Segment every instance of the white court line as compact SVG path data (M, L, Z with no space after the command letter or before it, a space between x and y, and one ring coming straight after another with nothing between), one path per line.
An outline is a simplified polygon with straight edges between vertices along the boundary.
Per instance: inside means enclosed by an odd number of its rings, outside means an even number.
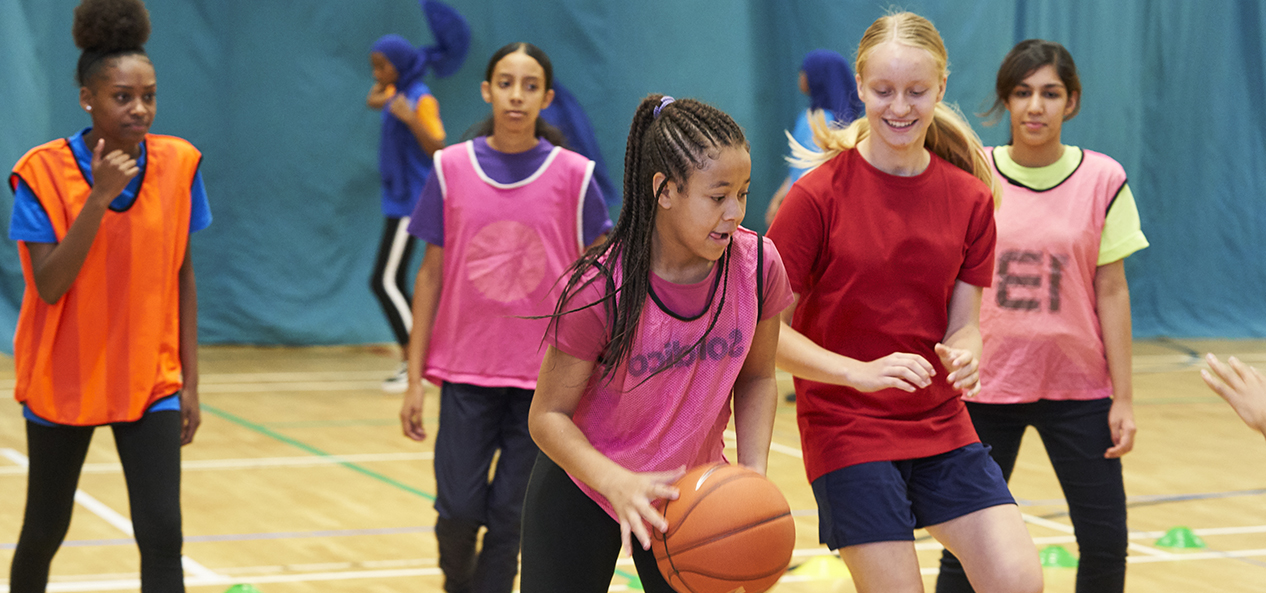
M1191 530L1197 535L1204 536L1252 534L1262 533L1266 533L1266 526L1242 526L1238 527L1212 528L1200 528ZM1168 532L1162 531L1152 531L1148 532L1132 532L1129 537L1152 538L1158 538L1163 536Z
M217 383L199 384L199 393L254 393L287 392L340 391L373 390L380 390L381 379L374 381L332 381L316 382L312 381L300 382L252 383Z
M253 576L246 579L215 574L193 576L185 579L185 587L208 586L225 586L245 582L257 584L349 580L395 578L421 576L437 576L441 574L439 568L415 568L413 569L399 569L305 573ZM100 591L135 590L140 587L140 579L113 579L93 581L69 581L49 583L47 590L51 592L77 592ZM7 585L0 587L0 592L8 593L9 589Z
M195 576L185 579L186 587L203 586L221 586L242 583L260 584L396 578L420 576L441 576L441 570L434 567L312 572L281 574L247 574L292 567L256 567L233 570L231 575ZM1131 556L1126 560L1132 564L1183 561L1229 559L1266 556L1266 549L1244 550L1220 552L1194 552L1179 554L1169 554L1163 557L1151 556ZM81 580L49 583L48 592L74 592L136 590L140 584L138 579ZM834 556L833 552L824 548L795 549L792 557ZM804 582L812 579L787 574L779 582ZM940 570L935 567L920 568L921 575L936 575ZM631 559L621 557L617 565L625 568L634 566ZM611 586L610 591L621 591L629 589L619 584ZM330 563L329 567L348 566L348 563ZM0 585L0 593L7 593L9 588L5 585ZM324 565L307 565L313 567Z
M1141 557L1131 556L1126 559L1130 563L1150 563L1174 561L1206 560L1217 559L1227 559L1244 558L1260 556L1266 556L1266 549L1255 549L1251 550L1200 552L1190 552L1178 554L1170 554L1164 557Z
M434 459L433 452L420 452L416 453L389 453L310 456L198 460L182 461L182 471L198 471L260 469L284 467L306 467L336 465L347 463L383 462L392 461L422 461ZM122 468L120 462L84 464L82 473L119 473ZM24 465L17 467L0 467L0 475L23 475L27 472Z
M237 383L227 382L199 382L199 393L263 393L276 392L335 391L380 390L381 378L374 380L338 381L297 381L263 382L254 383L248 382ZM0 391L11 391L14 387L14 381L0 381Z
M199 374L199 387L206 383L277 382L304 382L324 380L347 381L354 381L358 380L380 382L385 375L390 373L394 370L385 368L380 371L321 371L299 372L260 372Z
M84 491L76 489L73 500L131 538L135 536L131 521ZM182 555L182 567L189 573L198 577L217 578L221 576L187 556ZM21 453L11 448L0 448L0 454L24 468L29 467L29 459Z
M1068 534L1073 534L1073 527L1071 526L1028 514L1022 514L1024 521L1028 523L1045 527ZM1141 544L1130 542L1127 548L1152 556L1167 558L1176 554Z

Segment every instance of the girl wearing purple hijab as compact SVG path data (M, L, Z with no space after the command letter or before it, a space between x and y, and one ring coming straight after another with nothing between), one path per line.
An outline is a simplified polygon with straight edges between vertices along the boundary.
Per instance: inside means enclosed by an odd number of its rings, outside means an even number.
M469 28L464 19L450 7L434 0L424 0L421 4L432 33L437 42L435 46L417 48L398 34L385 35L372 46L370 58L375 81L365 101L370 108L382 111L382 131L379 153L379 165L382 181L382 208L385 224L370 284L386 316L403 355L407 348L412 318L407 266L414 246L414 239L406 230L414 207L433 167L431 155L444 146L445 132L439 113L438 103L422 79L430 68L441 78L453 74L463 62L469 43ZM395 374L383 382L383 390L391 393L402 393L407 387L406 367L403 361Z
M864 108L858 95L854 73L843 56L833 50L817 49L808 53L803 61L799 76L799 90L810 98L810 107L800 113L790 137L802 146L814 148L813 137L809 122L813 112L822 111L827 123L842 126L862 115ZM767 224L771 224L776 213L791 185L809 170L791 165L788 176L770 201L765 218Z

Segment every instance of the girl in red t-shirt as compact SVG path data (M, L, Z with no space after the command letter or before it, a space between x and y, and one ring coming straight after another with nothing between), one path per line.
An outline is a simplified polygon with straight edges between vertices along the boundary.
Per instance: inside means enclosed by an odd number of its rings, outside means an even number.
M998 468L978 440L960 397L972 397L979 391L978 361L982 347L979 326L980 293L992 278L994 240L992 176L975 134L955 110L941 103L946 87L947 57L940 35L929 21L910 12L883 16L868 28L858 48L855 72L866 115L843 130L831 130L819 119L814 125L820 156L793 145L793 152L815 168L792 187L769 233L781 252L798 305L784 313L777 364L796 375L797 409L806 467L818 503L821 539L844 558L860 591L923 591L913 540L913 529L922 527L962 559L968 575L979 591L1041 591L1042 576L1036 550Z

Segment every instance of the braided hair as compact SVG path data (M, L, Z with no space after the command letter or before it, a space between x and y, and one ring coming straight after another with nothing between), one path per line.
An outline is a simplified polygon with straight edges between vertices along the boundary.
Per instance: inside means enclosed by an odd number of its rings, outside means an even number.
M616 368L628 359L642 310L650 292L651 254L659 198L669 180L679 187L685 187L694 172L703 168L725 148L736 147L748 150L749 146L742 130L731 117L714 107L693 99L673 100L654 93L639 104L632 121L626 149L623 186L625 202L614 229L605 242L590 249L569 268L569 278L550 322L551 329L556 332L558 320L563 315L601 304L605 310L607 322L607 342L599 357L603 379L612 380ZM605 282L606 289L600 301L568 310L569 301L584 288L598 281ZM670 367L705 340L716 321L721 308L719 304L700 340L646 377ZM620 285L615 286L611 265L621 266ZM667 179L657 187L653 187L653 176L661 172ZM724 276L729 257L728 248L719 274Z
M139 55L148 59L143 46L148 39L151 29L148 11L141 0L84 0L74 10L72 33L76 46L82 50L77 66L76 81L80 86L86 86L92 81L115 59L130 55Z

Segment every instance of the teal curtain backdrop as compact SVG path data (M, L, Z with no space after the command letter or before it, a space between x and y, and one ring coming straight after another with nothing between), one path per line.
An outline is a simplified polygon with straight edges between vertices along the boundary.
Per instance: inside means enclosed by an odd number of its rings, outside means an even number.
M153 131L186 137L200 148L215 222L192 240L199 285L201 338L208 343L318 344L390 341L389 330L369 292L368 275L381 228L376 162L379 116L363 105L371 81L367 50L381 34L398 33L420 45L431 41L415 0L153 0L149 4L154 30L147 48L158 72L160 107ZM1084 85L1082 113L1065 127L1065 141L1111 155L1125 166L1152 246L1127 260L1137 336L1266 337L1266 265L1263 261L1266 194L1266 11L1261 0L963 0L910 0L901 6L931 18L945 38L951 61L947 99L970 115L985 108L1000 59L1015 42L1032 36L1058 40L1077 58ZM452 140L488 113L477 91L487 59L495 49L511 41L530 40L552 56L556 72L587 108L613 178L619 180L629 119L637 102L651 91L700 98L726 110L746 129L752 144L753 178L747 225L760 230L766 201L785 176L783 131L808 103L795 89L799 62L810 49L825 47L851 57L863 30L886 9L887 3L850 0L533 0L449 0L470 21L473 39L467 63L452 79L429 80ZM0 0L0 163L10 168L28 148L89 125L77 104L73 72L78 53L69 37L74 0ZM0 347L9 348L23 285L15 244L0 241ZM1006 143L1006 127L985 128L970 117L987 144ZM0 214L6 228L13 196L4 191Z

